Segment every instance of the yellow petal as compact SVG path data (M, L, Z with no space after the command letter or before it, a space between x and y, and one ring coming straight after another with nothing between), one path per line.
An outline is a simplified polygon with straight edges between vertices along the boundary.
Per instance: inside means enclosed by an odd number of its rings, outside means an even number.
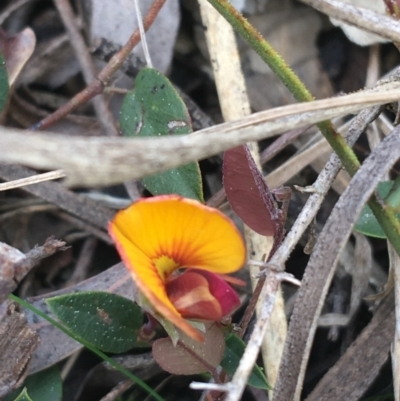
M181 316L169 299L166 293L166 288L164 283L155 267L153 262L124 236L112 222L109 226L109 232L115 243L123 261L131 273L132 277L140 291L142 292L157 311L187 334L201 342L204 337L184 319Z
M196 201L173 195L156 197L140 200L124 210L119 212L109 226L110 233L117 245L120 254L139 288L158 311L191 336L200 335L180 315L167 297L164 282L171 273L181 267L188 267L202 269L222 274L234 272L240 268L245 262L245 247L239 232L231 221L216 209L210 208Z
M245 263L245 247L240 234L231 220L216 209L208 207L196 201L179 197L175 195L155 197L138 201L126 209L118 213L113 221L112 226L117 228L119 232L132 242L136 247L152 260L156 260L163 256L169 257L181 267L199 268L222 274L229 273L236 271ZM163 277L168 276L176 267L166 264L166 267L159 270Z

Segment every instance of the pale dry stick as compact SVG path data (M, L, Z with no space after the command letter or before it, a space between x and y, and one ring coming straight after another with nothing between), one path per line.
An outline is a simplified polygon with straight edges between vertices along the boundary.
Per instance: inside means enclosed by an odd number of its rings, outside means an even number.
M316 192L311 194L305 205L296 220L293 226L281 245L271 259L270 264L280 270L283 270L285 263L293 249L308 226L314 218L320 207L324 198L341 167L340 159L334 153L330 158L324 169L322 170L313 186ZM260 347L260 337L263 337L271 308L271 303L275 301L275 295L270 291L277 287L278 283L272 284L268 284L268 279L263 288L260 298L264 299L261 317L257 322L238 368L232 380L233 390L228 395L226 401L238 401L244 389L243 385L249 376L256 360ZM370 122L376 118L380 111L380 107L375 107L371 109L362 111L355 119L349 130L348 137L349 144L353 144ZM271 278L276 277L272 273Z
M145 34L144 26L143 25L142 16L138 2L138 0L134 0L134 2L136 13L137 20L138 24L138 28L140 33L141 41L145 59L148 68L152 68L152 63Z
M17 180L6 182L0 184L0 191L4 191L8 190L22 187L46 181L54 180L63 178L67 175L61 170L55 170L47 173L39 174L29 177Z
M78 258L75 265L75 268L70 278L66 284L66 287L74 286L78 283L83 281L88 278L89 268L93 258L94 252L98 243L97 239L93 236L89 236L85 241L83 245Z
M375 86L380 76L380 44L376 44L369 47L369 57L367 71L367 75L365 85L366 88L371 88Z
M201 14L203 25L207 27L205 32L219 98L223 116L225 121L231 121L251 114L251 109L236 42L235 34L231 25L205 0L199 0ZM278 370L276 363L283 351L284 338L286 337L287 325L282 292L278 291L277 300L263 344L262 351L263 358L269 383L273 386L275 382ZM273 238L260 235L245 225L244 230L247 252L253 259L260 260L271 251L273 244ZM250 142L246 144L258 168L262 172L259 150L257 142ZM252 264L249 269L253 291L258 280L254 278L254 274L260 270ZM260 302L258 302L255 310L259 310Z
M81 67L83 76L86 84L89 85L95 80L96 74L96 70L92 59L89 53L83 38L76 23L76 18L69 0L54 0L60 16L66 29L72 45ZM113 136L117 136L118 132L116 128L110 111L103 95L100 96L93 99L93 104L96 114L96 115L104 129L106 135Z
M225 383L221 384L217 383L210 383L212 382L207 383L201 382L191 382L190 384L190 388L194 390L198 390L215 391L225 392L229 391L232 387L230 383Z
M388 16L382 15L367 9L355 7L342 1L332 0L300 0L304 3L331 17L342 21L366 31L370 32L395 42L400 42L400 26L397 20Z
M383 114L382 113L379 117L379 121L378 119L380 129L383 134L383 135L387 136L394 128L394 124Z
M107 244L112 245L114 244L109 235L102 230L95 226L87 223L79 217L75 217L75 215L70 214L63 211L58 211L56 214L57 216L70 223L77 228L78 228L85 232L85 233L93 235Z
M276 135L296 127L303 126L360 110L368 106L386 103L400 98L400 91L398 82L390 82L375 89L340 97L285 106L253 114L238 121L230 122L202 130L189 135L151 138L140 138L66 137L62 135L30 132L4 127L0 127L0 144L1 148L0 161L8 163L23 163L37 168L50 169L63 168L68 176L67 184L72 185L98 186L124 182L132 179L139 178L193 161L197 161L246 142L255 141ZM58 152L61 148L65 152ZM158 151L162 148L163 152Z
M371 46L369 50L369 57L365 87L371 87L375 86L379 78L380 74L380 69L379 65L380 59L380 44L376 44ZM366 133L369 145L372 151L379 143L380 141L380 137L375 120L371 125L371 129L367 129Z
M395 304L395 320L396 318L394 341L393 339L392 356L393 381L394 393L395 401L400 401L400 259L392 245L388 242L389 257L390 263L390 267L394 272L394 282Z
M116 399L131 387L133 386L133 382L130 380L126 380L122 381L110 391L110 392L100 399L100 401L113 401Z
M308 165L318 159L330 154L333 150L323 136L322 138L309 147L296 154L270 173L265 178L267 183L270 188L276 188L282 185L297 174Z
M332 152L332 148L321 134L319 139L311 145L300 151L277 168L264 177L267 183L270 188L277 188L292 178L308 165L312 164L317 173L320 173L327 160ZM348 129L353 120L345 123L335 130L340 134L343 135ZM315 164L322 166L318 169L316 168ZM326 156L324 163L323 160L324 156ZM333 189L338 190L334 186ZM340 176L340 172L338 176L336 179Z
M43 212L50 212L55 211L59 208L55 205L49 204L35 204L30 206L22 207L17 207L16 209L2 213L0 215L0 223L2 223L8 219L12 218L15 216L19 216L21 217L26 214L31 214Z
M78 358L80 356L83 349L84 348L82 348L78 350L71 355L69 357L66 361L60 373L61 380L64 382L65 378L66 379Z

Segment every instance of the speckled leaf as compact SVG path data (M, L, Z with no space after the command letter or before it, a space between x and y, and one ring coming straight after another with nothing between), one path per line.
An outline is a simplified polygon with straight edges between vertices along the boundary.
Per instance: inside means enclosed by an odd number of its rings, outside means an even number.
M8 76L4 58L1 52L0 53L0 114L3 109L7 101L8 96L9 92L9 87Z
M245 224L258 233L267 236L274 236L275 241L280 241L283 231L283 219L282 212L277 206L264 179L262 174L258 169L246 145L227 150L224 155L223 166L223 178L224 186L228 200L232 208Z
M246 345L240 338L233 334L228 334L225 340L226 346L224 356L221 362L221 366L225 369L228 374L233 375L238 367L240 360L244 352ZM265 376L260 368L256 364L249 378L248 385L258 388L267 390L271 388L267 381Z
M366 205L363 209L354 227L354 230L362 234L373 237L380 238L386 238L386 235L378 222L375 217L368 205ZM393 185L393 181L386 181L380 183L377 188L378 193L381 198L387 198L387 202L393 207L398 208L399 204L398 200L400 191L398 187L392 189ZM400 213L396 215L399 220L400 218Z
M185 105L168 79L159 72L153 69L146 68L139 73L134 82L134 89L126 95L121 110L120 124L124 136L134 137L143 136L155 136L188 134L192 132L190 117ZM143 179L143 184L153 195L170 194L175 193L187 197L203 201L201 177L198 163L191 163Z
M118 295L97 291L90 291L64 295L48 299L46 302L57 318L71 330L80 337L103 351L118 353L127 351L137 345L137 334L143 323L143 319L141 310L136 303Z
M208 325L204 335L205 339L202 343L191 338L184 333L180 331L179 341L175 347L172 340L168 337L157 340L153 343L153 356L157 363L166 371L172 374L179 375L190 375L209 371L208 366L214 369L218 367L224 354L225 345L223 332L213 323ZM200 361L205 361L205 364ZM197 357L193 354L199 355Z
M22 392L20 394L14 401L33 401L28 395L26 388L24 388Z
M12 401L20 394L21 394L24 387L33 401L62 401L62 382L59 370L56 366L50 368L29 376L26 379L22 387L3 399L3 401Z

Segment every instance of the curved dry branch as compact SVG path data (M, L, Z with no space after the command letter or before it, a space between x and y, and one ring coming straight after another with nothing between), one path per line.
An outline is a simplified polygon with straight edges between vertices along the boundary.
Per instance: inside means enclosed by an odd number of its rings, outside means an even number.
M320 312L334 274L339 255L350 235L352 227L363 206L371 195L383 175L396 161L400 156L400 127L396 127L392 132L375 150L364 163L352 180L350 184L335 206L320 236L306 269L291 320L283 357L278 378L275 389L274 400L299 400L306 367Z
M190 135L172 136L165 138L144 138L132 139L128 138L68 137L55 134L36 133L0 127L0 162L17 163L43 169L63 169L67 173L69 185L95 186L116 184L138 178L211 156L224 150L252 141L257 141L297 127L304 126L362 109L369 105L382 104L398 100L400 96L399 83L392 82L389 91L385 85L374 91L367 91L335 98L281 107L251 115L235 122L223 124L200 131Z
M366 8L356 7L350 4L335 0L300 0L304 3L313 7L319 11L332 17L364 30L375 34L395 42L400 42L400 27L397 20L388 16L379 14Z

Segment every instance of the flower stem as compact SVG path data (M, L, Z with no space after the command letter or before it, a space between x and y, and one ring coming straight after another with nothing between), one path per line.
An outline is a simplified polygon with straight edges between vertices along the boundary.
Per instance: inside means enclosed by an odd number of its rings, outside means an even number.
M158 401L165 401L161 396L150 387L146 383L126 369L110 357L77 335L73 332L32 305L28 302L10 293L9 297L11 300L19 304L25 308L30 310L66 334L70 337L78 342L101 358L123 374L128 378L141 387L146 391Z
M228 0L208 0L218 11L249 44L291 92L296 99L301 102L313 100L313 97L304 84L280 55L244 17L232 6ZM344 167L351 176L354 176L360 166L360 162L350 146L347 145L344 138L336 131L330 121L323 121L316 125L339 157ZM385 232L389 240L400 256L400 223L395 214L389 207L382 206L374 195L368 203L375 216Z

